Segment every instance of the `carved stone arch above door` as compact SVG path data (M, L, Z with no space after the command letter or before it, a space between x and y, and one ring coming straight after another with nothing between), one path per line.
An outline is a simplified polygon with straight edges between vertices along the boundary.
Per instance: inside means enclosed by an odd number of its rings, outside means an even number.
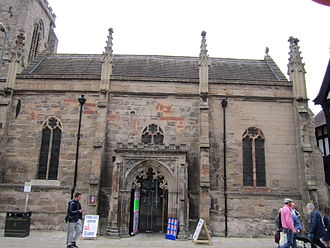
M110 236L128 236L130 223L132 197L132 193L137 187L143 190L147 190L159 187L162 192L166 191L165 194L167 204L166 212L168 217L178 218L179 224L179 232L178 237L182 238L186 238L188 234L188 218L189 202L187 193L188 191L188 166L186 158L187 152L187 145L178 145L170 144L169 146L165 145L149 144L137 144L127 143L129 144L118 143L115 150L116 158L112 173L111 201L112 203L109 212L109 216L108 231ZM146 186L147 181L153 186Z
M154 179L159 179L161 183L160 187L166 189L170 190L172 192L177 191L177 178L167 166L167 165L155 160L143 160L134 165L131 169L128 170L125 176L124 185L124 190L129 190L133 188L137 188L141 187L139 179L145 179L147 176L148 169L153 169L153 175Z

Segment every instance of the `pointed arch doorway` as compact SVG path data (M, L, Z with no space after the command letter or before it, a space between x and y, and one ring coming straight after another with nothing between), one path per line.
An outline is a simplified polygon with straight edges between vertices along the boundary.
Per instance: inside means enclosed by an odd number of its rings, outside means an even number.
M132 233L133 229L138 232L160 232L164 229L169 217L177 218L179 222L179 229L178 238L187 238L188 232L188 219L189 203L187 193L188 178L187 169L188 165L186 161L187 149L186 145L177 146L173 145L169 146L148 144L149 145L139 144L135 145L118 143L115 150L116 154L116 158L112 173L111 200L107 231L110 236L127 236Z
M130 233L135 234L139 232L156 232L163 233L166 229L168 210L168 186L165 177L157 170L151 167L146 167L137 175L133 181L131 196L130 219Z

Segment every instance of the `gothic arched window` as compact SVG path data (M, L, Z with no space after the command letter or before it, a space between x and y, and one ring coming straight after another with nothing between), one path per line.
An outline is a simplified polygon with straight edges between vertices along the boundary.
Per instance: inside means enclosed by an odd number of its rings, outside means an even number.
M264 144L265 140L262 130L254 127L249 127L244 133L242 139L243 161L243 186L248 186L265 187L266 185L265 157L265 148Z
M32 37L29 54L28 58L28 62L32 61L36 56L38 52L38 49L40 44L40 40L43 39L44 31L43 21L39 20L35 22Z
M62 126L59 120L55 117L51 117L43 123L42 130L42 137L40 154L39 159L39 165L37 178L40 179L52 180L56 180L57 178L59 161L60 147L62 130Z
M157 144L163 144L164 135L162 130L158 125L154 124L150 124L150 125L144 128L141 139L142 141L142 143L148 144L152 143Z

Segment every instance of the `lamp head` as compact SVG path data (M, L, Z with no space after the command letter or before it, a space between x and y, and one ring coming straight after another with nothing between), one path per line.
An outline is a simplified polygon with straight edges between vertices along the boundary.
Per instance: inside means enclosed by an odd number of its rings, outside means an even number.
M228 101L225 99L224 98L221 102L221 104L223 108L227 107Z
M78 100L81 106L86 102L86 98L85 100L84 95L83 95L79 98L78 99Z

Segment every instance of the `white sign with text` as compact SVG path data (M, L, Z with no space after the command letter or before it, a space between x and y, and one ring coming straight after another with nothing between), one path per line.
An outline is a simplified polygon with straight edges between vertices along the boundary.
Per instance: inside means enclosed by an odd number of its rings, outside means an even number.
M98 225L99 219L99 215L85 215L84 222L82 237L85 238L96 238L97 234Z

